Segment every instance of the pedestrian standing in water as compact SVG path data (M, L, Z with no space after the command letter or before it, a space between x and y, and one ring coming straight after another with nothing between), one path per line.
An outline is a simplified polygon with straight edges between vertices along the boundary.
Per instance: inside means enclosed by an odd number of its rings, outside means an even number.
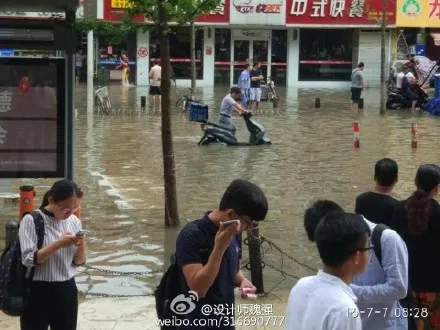
M439 195L440 171L437 165L427 164L419 167L415 180L417 190L406 200L399 203L396 207L392 222L392 226L401 236L407 245L409 257L409 281L416 304L412 313L416 315L417 330L440 329L440 209L440 204L434 199Z
M130 86L129 79L129 59L127 55L126 54L122 54L120 60L120 64L121 65L117 66L117 69L121 68L122 74L121 78L121 82L123 86Z
M161 104L161 67L159 64L159 60L155 59L153 62L153 66L150 71L149 75L150 81L150 88L149 93L152 97L153 101L153 108L157 107L156 106L156 98L158 101L157 103L160 108Z
M250 64L246 64L245 68L241 74L240 75L238 82L238 86L241 90L241 104L244 108L248 106L249 99L250 83L250 72L251 68Z
M44 196L42 205L38 211L44 219L44 240L42 249L37 250L37 236L33 217L29 214L22 219L19 229L19 237L22 254L23 265L29 268L35 267L35 270L28 300L21 318L21 330L48 330L49 326L51 330L75 330L77 326L78 304L78 292L74 278L77 273L77 267L85 263L87 251L86 237L77 235L81 230L81 221L73 214L80 206L80 200L82 196L82 190L71 180L61 180L56 182Z
M364 87L364 81L363 77L364 63L360 62L357 67L352 71L351 80L351 110L355 113L358 109L362 91Z

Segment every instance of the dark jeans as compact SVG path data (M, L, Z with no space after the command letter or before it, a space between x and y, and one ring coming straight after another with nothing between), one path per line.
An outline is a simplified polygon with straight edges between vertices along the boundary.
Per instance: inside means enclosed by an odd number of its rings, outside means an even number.
M76 330L77 326L78 306L78 291L73 278L68 281L62 282L46 282L34 281L31 287L30 296L23 315L20 320L21 326L21 330L48 330L49 326L53 330Z

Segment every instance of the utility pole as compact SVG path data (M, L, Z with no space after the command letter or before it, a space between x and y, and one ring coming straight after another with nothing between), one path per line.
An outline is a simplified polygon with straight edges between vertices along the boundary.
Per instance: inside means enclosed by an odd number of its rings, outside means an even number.
M387 73L386 66L386 49L385 51L386 43L386 30L387 20L388 4L388 0L383 0L382 22L381 35L381 68L380 91L380 114L386 114L386 93L387 95L386 82L387 78L386 77Z

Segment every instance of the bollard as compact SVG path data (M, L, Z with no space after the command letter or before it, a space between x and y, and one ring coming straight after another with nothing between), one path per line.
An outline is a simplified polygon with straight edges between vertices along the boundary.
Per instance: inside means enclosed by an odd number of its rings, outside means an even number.
M24 216L25 215L34 211L34 205L35 191L33 186L31 185L24 185L20 187L20 202L19 217L19 221L22 221L21 220Z
M416 123L412 123L411 127L412 139L412 143L411 141L412 148L417 148L418 141L418 124Z
M260 239L258 225L259 224L255 223L252 230L248 232L248 237L249 253L250 263L251 281L256 288L256 294L264 294L263 274L262 270L263 266L262 265L261 252L260 243L261 245Z
M320 108L320 98L315 98L315 108Z
M146 96L141 96L141 106L142 108L146 107Z
M360 97L358 107L359 109L363 109L364 107L364 100L365 99L361 98Z
M353 126L354 138L354 148L359 148L360 146L360 126L359 122L354 122Z
M273 101L273 107L274 109L278 108L278 102L277 98L274 98Z

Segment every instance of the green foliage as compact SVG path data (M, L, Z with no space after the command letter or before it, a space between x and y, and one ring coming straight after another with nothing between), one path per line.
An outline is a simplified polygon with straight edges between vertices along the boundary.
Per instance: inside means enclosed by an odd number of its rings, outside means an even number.
M74 26L77 32L82 35L86 35L89 31L93 30L95 36L99 36L106 40L107 44L119 44L125 37L133 28L132 26L124 24L117 24L103 21L91 20L76 20Z
M169 22L175 22L181 25L186 25L193 21L197 15L206 13L216 8L221 2L221 0L131 0L131 7L126 9L126 16L124 20L125 25L133 27L132 18L138 15L143 15L151 20L154 27L159 28L163 30L167 28ZM160 17L160 12L159 7L162 7L166 13L167 22L163 22L164 17ZM149 28L144 25L143 28Z

